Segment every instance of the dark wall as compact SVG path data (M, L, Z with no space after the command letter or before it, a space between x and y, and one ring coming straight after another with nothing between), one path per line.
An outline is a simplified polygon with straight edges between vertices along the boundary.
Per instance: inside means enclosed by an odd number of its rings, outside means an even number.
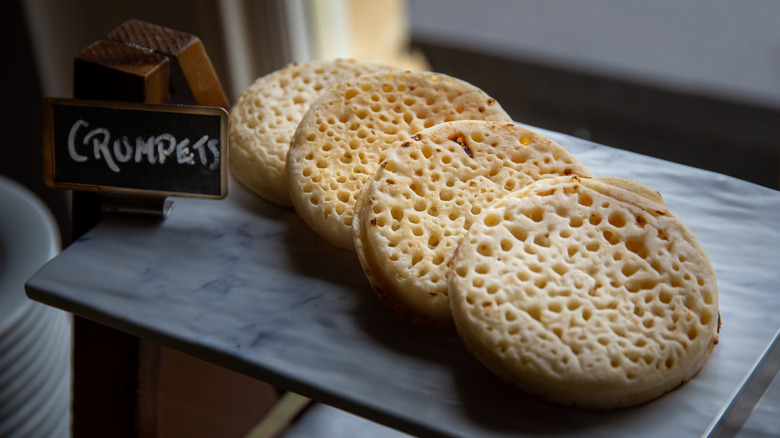
M0 143L0 174L23 184L40 197L50 208L60 224L64 243L69 237L68 192L47 188L42 179L41 105L42 93L39 83L32 46L29 39L23 11L22 0L13 0L4 4L3 12L0 16L1 41L3 41L4 65L0 70L0 84L3 84L3 111L0 123L0 130L3 134Z

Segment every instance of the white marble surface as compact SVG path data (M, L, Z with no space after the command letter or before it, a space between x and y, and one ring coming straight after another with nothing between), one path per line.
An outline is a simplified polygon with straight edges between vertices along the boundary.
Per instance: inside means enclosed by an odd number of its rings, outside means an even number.
M723 326L719 344L701 373L685 386L643 407L607 413L582 412L540 402L507 387L469 356L457 338L420 329L399 317L374 296L355 256L328 246L293 213L261 201L232 181L228 199L220 201L177 199L169 217L162 221L133 218L109 218L68 248L27 282L29 297L142 337L146 337L413 435L487 437L547 435L552 436L701 436L731 399L780 326L780 193L732 178L609 148L558 134L549 133L601 176L632 177L660 191L671 209L689 225L711 258L718 279Z

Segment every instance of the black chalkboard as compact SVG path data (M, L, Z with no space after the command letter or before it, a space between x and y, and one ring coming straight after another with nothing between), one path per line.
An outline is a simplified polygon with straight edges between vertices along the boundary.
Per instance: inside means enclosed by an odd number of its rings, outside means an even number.
M169 196L201 197L219 199L227 195L227 113L223 108L213 107L147 104L66 99L44 99L44 179L49 186L79 190L91 190L140 195L149 194Z

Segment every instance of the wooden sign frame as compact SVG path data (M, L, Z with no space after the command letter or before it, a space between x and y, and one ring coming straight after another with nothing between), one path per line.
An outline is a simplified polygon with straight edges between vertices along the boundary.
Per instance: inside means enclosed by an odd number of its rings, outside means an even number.
M111 197L141 197L162 198L169 196L221 199L228 194L228 115L225 109L218 107L211 107L74 99L43 99L43 158L44 182L51 187L96 192ZM148 119L150 124L159 123L162 118L201 116L207 119L218 118L219 133L216 163L213 143L206 145L202 138L176 138L168 133L167 144L141 142L146 149L141 152L138 139L127 137L142 134L138 132L111 132L110 127L94 125L91 121L83 120L78 126L73 125L67 133L62 132L62 112L82 109L93 110L105 112L104 122L120 127ZM193 188L182 189L188 181L181 182L181 175L188 175L187 167L210 167L201 173L219 173L218 190L211 181L210 190L198 190L197 184L203 181L192 181ZM137 170L144 166L158 170L164 166L180 173L179 178L161 178L151 175L146 182ZM70 166L68 171L73 172L73 165L81 165L92 174L83 178L75 178L63 174L63 167ZM117 153L121 155L121 161L135 167L134 173L118 184L115 177L122 174ZM101 131L86 142L82 133ZM152 132L147 130L142 136L166 135L166 132ZM129 115L132 121L122 124L120 114ZM82 139L76 151L76 137L80 129ZM94 176L96 169L104 172L104 176ZM76 163L63 159L69 155ZM133 186L132 181L139 182L141 187ZM189 172L193 178L197 176L193 172ZM213 125L217 120L210 120ZM63 151L64 147L72 150Z

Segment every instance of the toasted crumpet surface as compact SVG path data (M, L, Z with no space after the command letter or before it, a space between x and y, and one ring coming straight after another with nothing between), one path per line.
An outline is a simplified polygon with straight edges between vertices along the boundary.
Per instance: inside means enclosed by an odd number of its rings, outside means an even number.
M295 209L313 230L335 246L354 252L352 225L356 197L368 177L394 148L420 130L448 121L473 119L490 120L508 123L512 121L498 103L478 88L464 81L442 74L418 71L412 72L399 70L362 76L338 85L319 97L302 119L293 137L287 163L288 186Z
M281 69L259 78L243 92L230 112L229 143L229 166L233 174L243 185L264 198L282 206L291 206L284 169L291 138L299 122L316 97L334 85L366 73L390 69L386 66L359 62L348 58L289 64Z
M480 212L498 198L542 178L569 175L591 176L590 171L575 157L552 140L516 124L470 120L443 123L421 131L392 151L363 187L357 200L353 232L356 250L364 270L376 292L390 305L409 319L428 327L444 331L454 331L448 293L448 267L456 248Z
M632 406L652 400L688 381L700 370L717 342L719 326L718 293L715 275L703 248L682 221L667 210L661 196L637 182L615 178L560 178L539 181L506 197L485 209L468 232L454 261L450 285L451 303L458 332L470 351L492 371L521 388L555 402L591 409L610 409Z

